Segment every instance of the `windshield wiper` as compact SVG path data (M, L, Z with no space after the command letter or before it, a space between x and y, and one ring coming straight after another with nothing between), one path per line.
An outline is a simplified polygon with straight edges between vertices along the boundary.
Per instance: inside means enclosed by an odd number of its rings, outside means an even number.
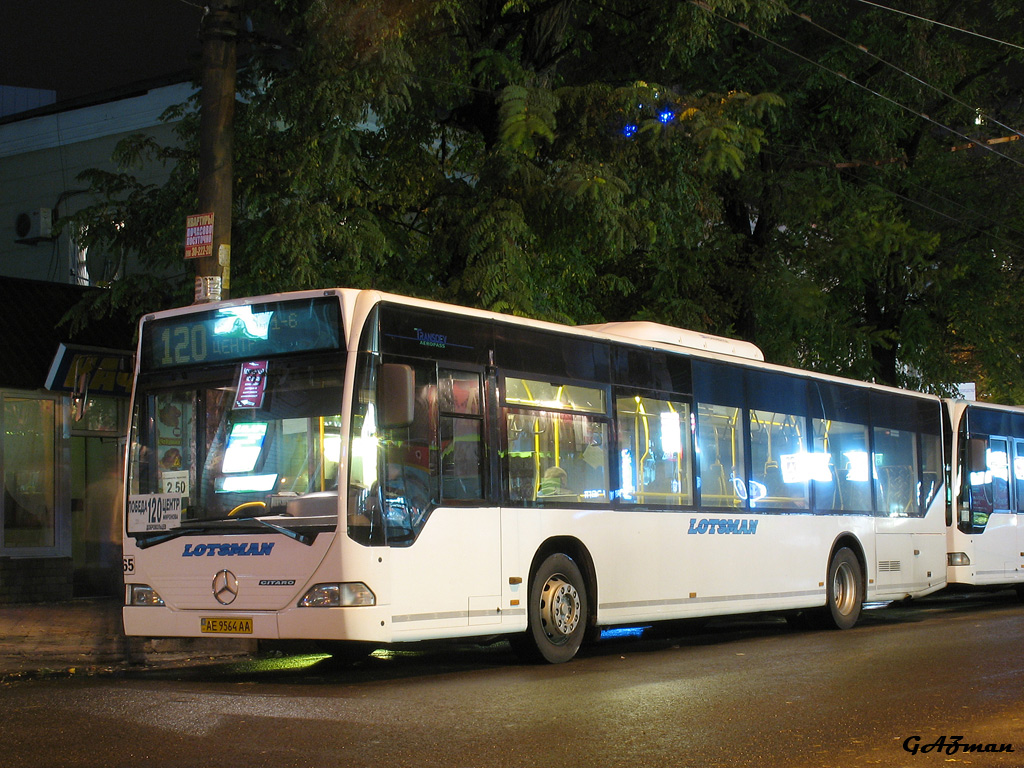
M139 549L144 549L179 537L187 534L196 533L203 533L207 532L207 527L180 527L167 531L148 535L144 534L136 538L136 544Z
M311 546L317 536L303 533L272 523L264 519L257 517L238 518L241 520L253 521L270 529L282 534L307 546Z

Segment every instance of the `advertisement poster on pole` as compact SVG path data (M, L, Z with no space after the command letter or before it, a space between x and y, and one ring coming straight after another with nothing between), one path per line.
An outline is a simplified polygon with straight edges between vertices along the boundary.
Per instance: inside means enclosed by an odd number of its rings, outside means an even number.
M187 215L186 224L185 259L209 257L213 255L213 236L214 214L210 213Z

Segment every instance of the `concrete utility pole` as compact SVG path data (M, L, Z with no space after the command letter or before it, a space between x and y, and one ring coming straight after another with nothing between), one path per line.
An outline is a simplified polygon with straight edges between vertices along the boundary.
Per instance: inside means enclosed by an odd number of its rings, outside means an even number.
M232 212L233 150L233 124L236 84L237 0L211 0L202 28L202 67L200 108L199 213L214 213L212 255L196 259L196 278L195 303L203 303L229 297Z

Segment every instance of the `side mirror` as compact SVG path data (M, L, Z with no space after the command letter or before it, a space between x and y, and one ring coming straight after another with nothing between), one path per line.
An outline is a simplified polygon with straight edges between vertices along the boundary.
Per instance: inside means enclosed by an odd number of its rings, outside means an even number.
M413 422L415 402L415 377L412 367L404 364L387 363L381 365L378 370L377 387L378 417L380 428L387 429L407 427Z
M982 471L988 469L988 441L985 439L971 438L969 442L969 466L972 471Z

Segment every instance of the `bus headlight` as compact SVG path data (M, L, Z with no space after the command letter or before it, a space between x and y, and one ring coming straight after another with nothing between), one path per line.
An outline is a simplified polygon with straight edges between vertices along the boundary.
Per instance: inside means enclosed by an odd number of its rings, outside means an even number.
M375 596L368 586L361 582L351 582L347 583L323 583L315 585L298 601L298 607L338 607L371 606L376 604Z
M970 560L966 553L962 552L951 552L947 554L947 565L952 566L965 566L970 565Z
M126 584L126 605L131 606L165 606L164 601L152 587L144 584Z

